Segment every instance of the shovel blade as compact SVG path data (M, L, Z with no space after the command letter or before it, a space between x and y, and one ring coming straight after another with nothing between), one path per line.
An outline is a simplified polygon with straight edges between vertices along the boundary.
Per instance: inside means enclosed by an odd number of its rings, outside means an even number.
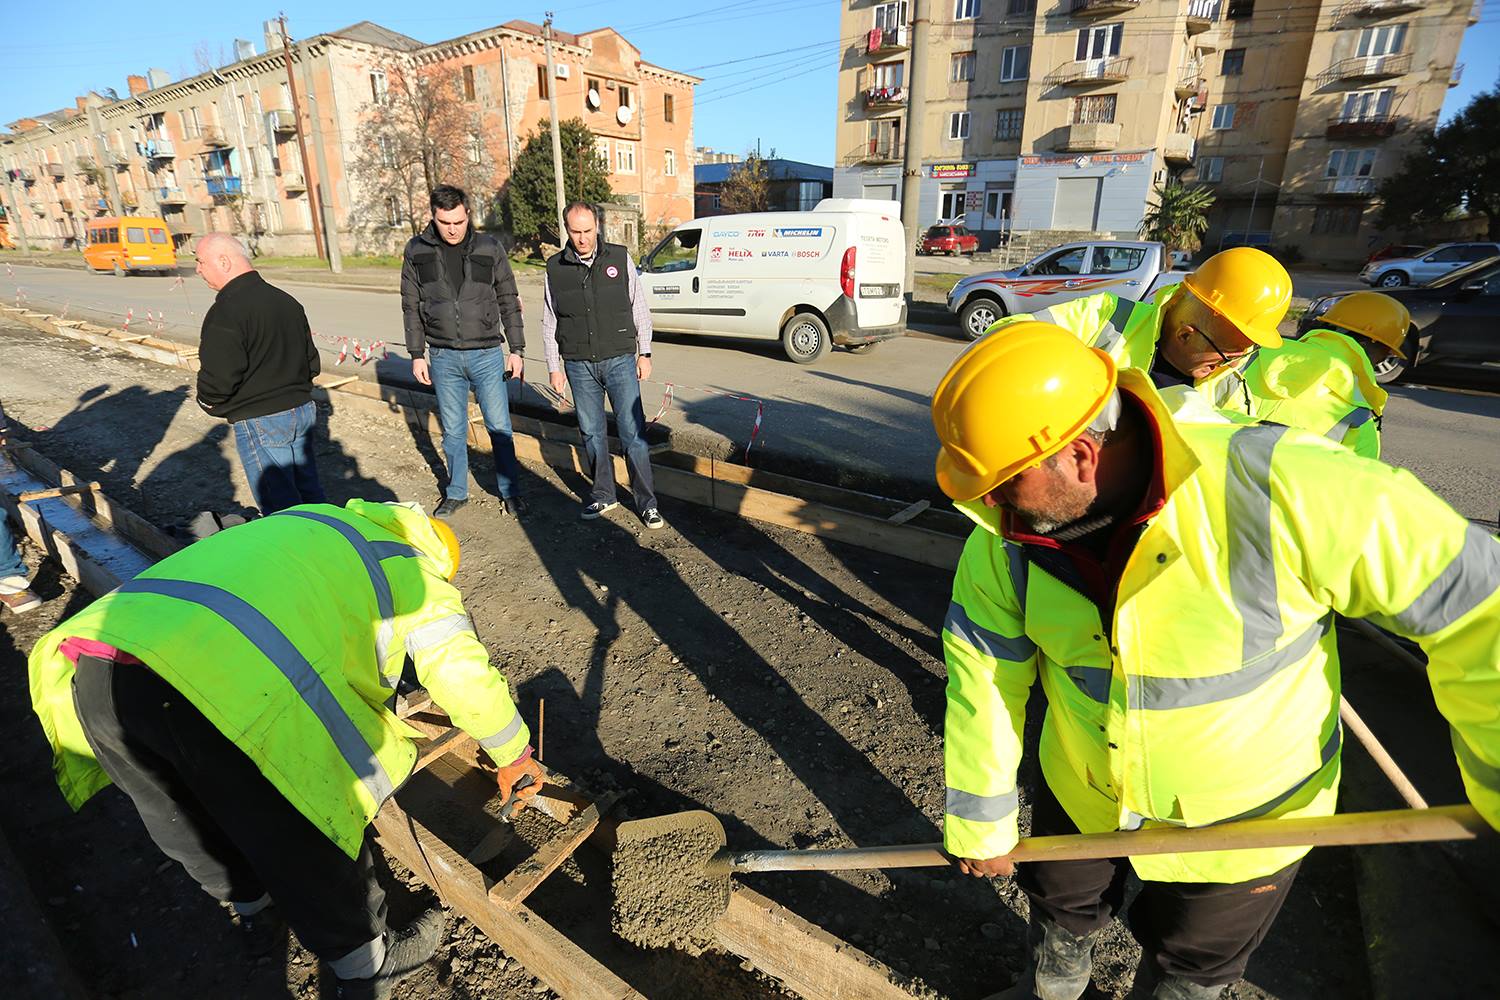
M617 827L613 871L614 900L613 928L620 937L646 947L676 947L697 955L713 942L713 925L729 907L730 879L727 869L708 864L726 845L725 830L716 816L703 810L696 810L622 823Z

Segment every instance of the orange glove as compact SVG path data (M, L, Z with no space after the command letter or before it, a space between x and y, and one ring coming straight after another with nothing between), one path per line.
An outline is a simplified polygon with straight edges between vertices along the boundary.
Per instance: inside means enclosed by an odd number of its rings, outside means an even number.
M508 818L531 802L540 790L546 779L545 772L532 757L529 747L523 756L511 764L499 769L497 776L497 783L502 801L502 816Z

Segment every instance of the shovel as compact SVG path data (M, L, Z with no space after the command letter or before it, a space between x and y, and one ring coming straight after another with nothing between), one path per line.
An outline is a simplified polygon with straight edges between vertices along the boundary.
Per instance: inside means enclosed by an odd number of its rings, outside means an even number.
M514 838L513 817L521 801L519 793L534 784L534 777L529 773L523 773L514 786L511 796L504 801L499 810L499 818L503 824L492 828L467 855L467 859L475 866L485 864L501 854L504 849Z
M714 814L697 810L619 824L613 876L615 894L614 929L621 937L647 947L678 946L696 954L712 942L712 925L728 907L731 873L781 871L839 871L947 866L955 861L938 843L857 848L728 852L724 827ZM1060 861L1228 850L1466 840L1493 833L1487 822L1469 805L1340 814L1335 816L1249 820L1195 828L1155 827L1134 831L1024 838L1007 856L1015 862Z

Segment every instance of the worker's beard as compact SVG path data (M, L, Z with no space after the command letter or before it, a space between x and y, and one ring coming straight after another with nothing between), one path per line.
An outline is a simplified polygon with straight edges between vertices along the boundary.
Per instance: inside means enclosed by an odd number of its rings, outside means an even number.
M1059 471L1054 470L1053 489L1044 497L1023 506L1007 504L1008 508L1021 519L1033 534L1047 535L1087 515L1097 496L1097 491L1081 484L1067 482Z

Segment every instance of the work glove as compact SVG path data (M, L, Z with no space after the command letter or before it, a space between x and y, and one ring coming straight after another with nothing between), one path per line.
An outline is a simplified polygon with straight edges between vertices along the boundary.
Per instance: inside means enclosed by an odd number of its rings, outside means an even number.
M511 764L500 768L497 775L497 783L501 800L501 814L508 818L531 802L538 793L545 782L545 772L533 758L529 746L525 753Z

